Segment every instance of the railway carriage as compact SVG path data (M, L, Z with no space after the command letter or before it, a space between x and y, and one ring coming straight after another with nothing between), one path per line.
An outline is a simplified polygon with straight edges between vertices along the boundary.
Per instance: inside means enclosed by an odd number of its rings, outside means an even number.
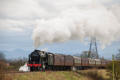
M74 60L74 66L81 66L82 65L81 62L82 64L81 59L80 57L73 56Z
M95 59L93 59L89 58L89 66L95 66L96 64L96 63Z

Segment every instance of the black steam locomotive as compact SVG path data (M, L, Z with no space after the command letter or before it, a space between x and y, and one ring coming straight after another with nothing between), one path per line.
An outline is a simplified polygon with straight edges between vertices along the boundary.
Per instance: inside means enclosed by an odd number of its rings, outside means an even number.
M73 70L82 69L96 67L102 67L100 68L106 67L104 66L110 62L106 60L96 59L86 58L82 58L69 55L57 54L43 51L37 50L36 50L32 52L29 56L28 64L27 64L30 69L30 71L38 71L53 70Z

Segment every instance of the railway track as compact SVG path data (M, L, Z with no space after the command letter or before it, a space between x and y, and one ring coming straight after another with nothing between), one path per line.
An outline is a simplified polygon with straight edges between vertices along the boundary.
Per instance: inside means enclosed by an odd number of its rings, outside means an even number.
M8 74L13 73L15 74L20 73L20 74L25 73L31 73L44 72L50 72L63 71L71 71L69 70L48 70L44 71L35 71L29 72L17 71L8 71L4 73ZM83 69L86 70L92 70L92 68L90 69ZM80 71L79 69L78 71Z
M13 73L28 73L30 72L26 72L16 71L10 71L6 72L6 74Z
M17 71L9 71L5 72L7 74L12 73L16 73L14 74L19 73L32 73L35 72L33 73L38 72L45 72L43 71L35 71L29 72ZM51 70L46 70L48 71L44 71L47 72L51 72Z

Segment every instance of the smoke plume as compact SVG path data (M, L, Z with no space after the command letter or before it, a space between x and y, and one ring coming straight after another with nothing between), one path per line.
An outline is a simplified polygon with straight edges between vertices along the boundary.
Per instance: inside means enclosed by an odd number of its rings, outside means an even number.
M34 40L34 44L35 48L39 47L42 44L47 43L62 42L70 40L77 40L84 41L85 38L91 39L89 38L94 37L101 43L102 48L103 47L106 45L108 45L112 42L119 39L120 35L120 24L117 18L113 13L113 12L109 10L108 11L106 7L101 4L100 3L99 1L95 0L69 0L71 1L65 0L59 0L60 4L56 3L54 3L52 7L48 6L54 10L55 11L49 14L51 14L53 13L54 15L43 17L41 19L37 20L37 25L34 30L33 32L32 39Z

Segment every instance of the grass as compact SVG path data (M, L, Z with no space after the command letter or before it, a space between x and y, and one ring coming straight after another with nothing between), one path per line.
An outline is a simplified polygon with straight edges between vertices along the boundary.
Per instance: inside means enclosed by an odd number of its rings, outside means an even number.
M91 70L87 70L80 72L82 71L77 71L78 74L86 76L91 80L107 80L111 77L108 76L108 72L106 70L102 70L92 69Z
M91 70L82 70L74 72L75 71L53 71L39 72L33 72L19 73L6 73L5 75L5 79L9 80L13 79L14 80L102 80L109 79L109 76L107 76L107 71L105 70L99 70L93 69Z

